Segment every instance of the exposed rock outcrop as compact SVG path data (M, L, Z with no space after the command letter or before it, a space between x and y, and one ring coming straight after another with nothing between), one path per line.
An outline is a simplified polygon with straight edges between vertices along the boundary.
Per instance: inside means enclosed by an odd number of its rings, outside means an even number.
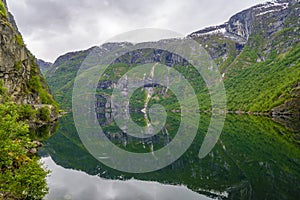
M276 0L257 5L238 13L230 18L229 21L219 26L209 27L192 33L188 36L202 43L206 49L221 68L224 73L226 70L234 60L241 53L245 46L258 50L259 57L256 61L265 61L271 54L273 49L276 49L278 54L286 52L292 48L292 44L297 44L300 40L298 36L300 20L299 19L299 1L295 0L290 1L286 0ZM282 30L286 33L281 34ZM273 41L279 41L276 43Z
M0 43L1 46L0 51L0 79L2 79L4 83L4 87L6 87L8 91L8 95L11 96L13 101L20 104L38 104L42 102L38 93L33 91L30 91L29 86L29 82L33 74L39 73L38 69L34 65L32 55L28 51L23 43L21 36L17 34L11 25L1 18L0 25L0 36L1 34Z
M20 34L16 26L16 24L12 15L8 14L7 16L0 16L0 80L5 88L6 88L7 94L14 103L21 104L40 105L44 104L57 105L49 93L49 88L42 75L36 63L36 59L34 57L26 47ZM5 1L2 2L6 5ZM6 9L5 13L8 13Z

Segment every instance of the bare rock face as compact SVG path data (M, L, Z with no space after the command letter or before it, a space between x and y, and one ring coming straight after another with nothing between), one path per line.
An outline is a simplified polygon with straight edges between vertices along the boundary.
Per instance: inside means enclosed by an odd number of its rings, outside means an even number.
M33 73L38 73L38 70L33 66L34 64L31 59L32 57L28 50L26 48L24 44L21 44L21 36L16 33L12 26L6 21L2 19L0 22L0 79L2 79L4 84L8 91L8 95L11 96L13 101L20 104L36 104L40 103L40 99L38 94L34 92L30 92L28 85L28 83Z
M52 97L49 93L49 89L47 84L44 79L36 63L36 59L34 57L26 47L23 41L22 37L17 29L16 24L12 15L8 12L7 16L0 16L0 80L1 84L6 88L8 95L12 101L18 104L28 104L32 105L47 104L53 104L55 103ZM1 0L2 2L6 5L5 1Z
M200 42L209 53L219 66L223 65L222 70L226 68L233 59L231 58L236 58L243 50L245 46L247 46L253 49L257 49L258 54L260 54L258 61L265 61L271 54L271 50L276 49L278 54L286 52L291 48L292 45L300 41L298 35L299 29L291 30L299 26L300 21L299 18L299 0L274 0L272 1L257 5L236 14L229 19L228 22L218 26L209 27L192 33L188 36ZM274 41L280 41L276 45Z

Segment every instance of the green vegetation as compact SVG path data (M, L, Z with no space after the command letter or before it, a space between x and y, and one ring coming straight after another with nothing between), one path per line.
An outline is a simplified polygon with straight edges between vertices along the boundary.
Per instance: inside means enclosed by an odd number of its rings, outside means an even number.
M35 154L29 151L38 147L32 140L32 136L29 130L28 122L35 121L39 115L40 120L49 119L49 110L41 109L38 112L33 109L31 105L17 105L11 102L9 97L7 95L4 87L2 81L0 81L0 138L0 199L42 199L47 193L47 187L45 177L47 176L48 172L44 170L39 162L39 157Z
M46 79L51 88L51 90L56 101L58 102L62 109L67 109L65 110L71 109L72 105L72 93L74 81L75 78L78 70L82 62L86 56L88 52L82 51L84 52L79 52L70 59L65 62L61 63L59 66L55 66L46 73L45 76Z
M265 39L258 34L251 36L249 44L247 44L238 56L234 45L230 41L225 42L217 39L216 45L225 45L229 50L229 57L224 61L216 59L219 67L226 75L224 81L227 97L228 106L227 109L232 111L269 112L274 108L283 104L287 101L293 99L299 90L300 76L300 45L296 43L287 51L281 50L277 52L273 50L267 55L261 50L265 44ZM58 66L54 73L53 69L46 75L55 97L64 108L71 108L71 102L73 83L78 69L86 53L80 52L70 59ZM200 110L210 110L210 100L209 93L201 76L192 66L174 66L174 68L184 76L192 86L198 98ZM118 81L125 73L134 68L137 64L120 63L111 65L107 68L103 76L100 78L99 83L105 83L106 86L110 86ZM170 90L167 94L161 95L162 87L157 87L148 105L150 106L155 103L163 104L167 110L177 110L179 106L174 95ZM130 102L130 108L139 110L144 107L145 95L136 91ZM114 88L109 87L105 89L97 89L98 94L102 94L110 96ZM276 34L276 38L283 38L281 34L294 33L294 29L284 29ZM124 55L119 59L123 61L128 60L128 55ZM274 41L272 45L274 46L279 45ZM145 55L149 52L145 50Z
M40 107L42 108L38 109L37 114L38 118L42 120L42 121L49 122L50 120L50 111L48 107Z
M183 184L196 191L207 193L211 191L223 191L228 190L228 199L298 199L300 189L298 185L300 179L299 166L299 133L293 133L270 119L265 117L251 116L238 116L228 115L223 134L214 149L205 159L199 160L197 156L209 123L209 117L205 115L201 120L198 135L190 149L177 161L171 165L159 171L146 174L122 174L103 165L95 160L86 150L78 137L71 114L60 120L64 126L59 128L58 133L48 141L45 149L57 163L63 166L86 171L91 174L99 174L106 178L117 178L121 175L124 179L135 178L179 185ZM282 29L270 37L265 29L260 32L254 30L247 43L240 44L223 38L219 35L213 36L203 44L210 51L217 49L215 61L221 72L225 75L224 82L227 94L228 110L234 111L238 110L244 111L269 113L273 109L295 98L299 99L300 89L300 60L299 27L291 27ZM151 152L152 143L154 151L165 146L168 140L172 140L180 122L180 116L175 115L179 113L172 113L167 119L166 127L168 133L162 132L149 139L141 140L129 136L122 132L113 120L105 117L100 117L99 122L104 131L113 143L123 149L133 152ZM46 75L56 99L65 108L71 108L72 92L75 76L88 51L71 54L60 60ZM106 103L104 96L112 96L113 86L125 73L136 66L132 61L131 57L127 54L119 59L119 63L110 65L98 82L104 88L98 88L97 93L103 97L101 106ZM201 76L193 67L188 66L172 66L177 70L187 79L194 89L200 103L200 110L210 110L210 100L209 93ZM170 112L180 108L172 91L162 92L164 87L158 86L154 89L154 94L148 103L148 108L155 104L161 104ZM137 111L144 107L146 96L145 91L139 88L134 93L130 100L130 109ZM39 92L44 103L49 98L44 96L40 76L33 75L31 80L28 84L30 90ZM132 120L141 126L145 126L144 113L131 113ZM145 57L151 59L152 51L148 49L140 53L136 63L141 63ZM41 109L36 113L41 119L48 120L49 110ZM29 117L31 112L24 107L23 115ZM223 52L226 46L226 57Z
M227 96L228 105L227 110L237 110L255 112L268 112L274 108L295 97L295 94L300 90L299 86L300 80L300 45L297 45L289 51L283 54L273 54L267 61L257 62L257 52L247 46L226 73L230 75L224 80ZM175 66L174 68L180 72L192 85L198 97L200 110L210 110L210 103L208 91L201 77L192 67L186 66ZM177 110L179 106L174 95L170 90L165 96L161 95L162 87L157 87L148 105L150 106L155 103L163 104L167 110ZM124 74L134 66L129 66L125 64L121 68L119 63L119 66L113 65L108 68L105 74L106 79L115 82ZM141 93L135 92L135 96L131 98L130 104L132 108L143 108L143 104L145 99ZM111 90L101 90L108 95L111 95ZM259 37L258 41L262 40Z
M46 180L45 179L47 172L42 169L38 156L33 154L29 154L28 151L33 148L36 148L35 144L31 142L28 126L24 121L24 119L28 118L29 110L28 106L18 106L12 103L4 103L0 105L0 149L1 153L0 158L0 199L42 199L47 192Z
M43 148L44 154L50 154L53 160L58 164L66 168L82 170L92 175L99 175L104 178L111 179L130 179L133 177L138 180L157 181L165 184L184 185L197 192L206 194L210 196L216 197L208 191L227 191L230 199L297 199L299 195L299 188L298 184L300 177L299 167L300 161L300 153L299 149L290 136L296 134L275 123L267 117L242 115L228 115L225 124L224 130L220 139L210 154L202 160L197 157L211 118L207 114L202 114L198 133L193 143L187 152L179 159L171 165L158 171L142 174L132 174L124 173L111 169L97 161L94 157L92 157L84 147L79 138L71 114L65 117L60 119L60 123L65 125L59 128L56 134L51 137ZM130 138L126 136L122 137L121 131L113 123L105 126L103 130L111 136L111 141L120 147L133 152L149 152L148 140L144 140L145 148L139 139ZM173 125L177 126L180 122L180 116L174 115L176 113L170 113L170 119L167 123L167 129L170 135L174 135L177 130ZM155 150L164 146L164 137L158 136L151 139ZM125 148L123 142L124 137L128 141Z
M25 44L23 40L22 36L17 33L16 33L15 37L17 44L21 46L25 46Z
M2 0L0 2L0 16L3 17L7 18L8 16L7 11L3 2L2 1Z
M57 111L58 111L58 107L59 107L55 100L53 98L51 94L49 94L49 89L45 79L44 78L41 74L38 67L35 63L35 59L32 55L31 61L33 65L31 71L30 77L31 75L31 77L28 83L27 83L29 90L28 92L38 92L40 96L42 105L43 104L47 104L55 106Z
M14 67L18 72L21 68L21 64L23 63L19 62L16 62L14 66Z
M297 12L299 4L294 4L290 14L281 18L263 18L261 22L256 21L252 22L252 31L246 41L242 41L233 39L221 34L214 34L196 37L196 39L207 51L213 58L219 70L224 76L224 82L227 95L228 110L233 111L238 111L268 113L279 106L285 106L287 102L295 99L299 99L300 67L300 62L299 27L297 24L299 16ZM71 108L71 101L73 85L76 74L82 62L90 50L72 53L66 55L59 59L54 68L48 72L46 76L56 99L61 104L63 108ZM99 81L100 85L105 82L108 86L98 90L98 93L110 96L112 92L113 88L109 87L118 81L125 73L139 64L145 64L145 60L154 62L156 59L152 49L143 49L142 51L124 55L118 58L118 62L109 67ZM199 73L190 66L186 65L184 66L171 66L182 74L193 87L198 98L200 110L207 111L211 109L209 92ZM160 94L161 88L157 87L148 105L156 103L164 105L167 110L178 110L178 103L172 94L168 93L163 95ZM130 102L131 108L136 109L142 108L145 98L137 92ZM168 57L168 52L161 52L159 61L165 64ZM274 27L278 22L278 26Z
M35 110L31 107L33 106L27 104L26 106L26 104L21 106L20 105L18 112L18 113L20 116L20 120L25 121L25 120L34 121L32 120L36 119L37 116L35 115L37 114Z
M40 139L29 128L29 124L42 123L50 121L50 112L49 108L42 105L39 110L35 110L33 105L18 105L12 102L13 98L7 94L8 90L4 87L3 80L0 80L0 158L0 199L26 199L30 200L39 199L43 199L48 190L45 177L46 178L48 171L44 170L39 160L39 156L36 153L40 143L32 139ZM35 63L35 58L30 54L28 50L23 48L25 45L22 37L8 20L8 13L2 0L0 2L0 16L1 24L5 26L2 31L6 40L10 40L8 44L14 46L9 49L3 47L1 51L10 60L4 59L1 67L4 68L4 74L9 73L9 77L13 75L16 79L21 76L21 69L24 61L26 67L30 65L30 80L26 84L22 82L27 76L27 71L22 74L23 79L15 83L15 79L12 81L19 87L15 91L19 92L19 96L30 94L35 97L37 103L48 104L55 106L58 110L58 105L53 99L49 92L48 86ZM15 61L12 72L10 69L10 63ZM9 80L6 84L13 87ZM3 46L8 46L5 41ZM10 33L9 37L4 35ZM23 50L26 55L23 57ZM39 96L41 101L39 103Z
M282 104L293 97L293 91L300 89L296 87L300 81L300 44L297 47L290 51L279 55L274 59L270 59L264 62L255 63L242 70L238 70L235 68L238 72L236 76L225 79L225 85L227 93L228 105L228 110L238 110L258 112L268 112L273 108Z
M136 108L140 110L144 108L146 96L147 96L145 90L143 90L140 88L135 91L134 92L131 97L130 100L129 104L130 108L136 109Z

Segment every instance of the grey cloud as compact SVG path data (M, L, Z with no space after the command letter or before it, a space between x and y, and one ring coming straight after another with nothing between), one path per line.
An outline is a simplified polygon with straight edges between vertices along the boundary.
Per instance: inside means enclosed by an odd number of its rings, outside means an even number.
M210 200L211 198L205 196L192 191L183 186L164 185L156 182L145 182L132 179L127 181L108 180L95 176L91 176L83 172L63 168L55 164L53 160L49 157L47 158L42 158L42 160L51 172L51 175L47 179L50 189L49 193L46 197L46 199L61 199L65 197L64 199L74 199L71 197L75 197L78 199L86 199L87 195L90 199L113 200L126 200L139 199L146 200L165 199L180 200L184 199L197 200Z
M63 8L58 1L32 0L24 0L19 6L16 2L12 5L16 5L15 9L13 13L15 16L20 27L24 34L30 34L38 29L38 30L43 29L47 29L51 30L55 29L60 30L67 28L69 23L71 19L71 16L67 9Z
M48 61L52 61L61 54L70 51L84 49L105 41L115 35L138 28L163 28L176 31L185 35L192 32L211 25L216 25L227 21L230 16L245 8L266 0L186 0L182 1L166 0L85 0L70 0L66 1L56 0L8 0L8 6L14 15L21 32L29 49L38 57Z

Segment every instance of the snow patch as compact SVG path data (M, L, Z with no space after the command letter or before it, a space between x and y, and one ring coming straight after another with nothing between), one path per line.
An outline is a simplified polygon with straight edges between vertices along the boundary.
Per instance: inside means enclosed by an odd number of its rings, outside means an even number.
M270 1L263 4L257 8L255 9L263 10L261 9L266 9L274 7L282 7L282 9L284 9L288 8L289 3L280 3L275 0L276 1Z
M261 11L261 13L259 13L255 16L261 16L272 12L276 12L287 9L289 7L289 3L281 3L276 0L272 0L274 1L269 1L256 7L255 10L257 10ZM262 12L263 10L265 12Z
M272 10L266 11L256 15L256 17L268 14L269 13L281 11L283 9L274 9L276 10Z
M207 35L222 34L226 33L226 29L224 28L220 28L206 32L202 33L194 33L193 36L198 36Z
M229 197L229 193L226 191L222 192L214 190L200 189L199 187L198 191L202 192L206 192L216 195L227 198Z

